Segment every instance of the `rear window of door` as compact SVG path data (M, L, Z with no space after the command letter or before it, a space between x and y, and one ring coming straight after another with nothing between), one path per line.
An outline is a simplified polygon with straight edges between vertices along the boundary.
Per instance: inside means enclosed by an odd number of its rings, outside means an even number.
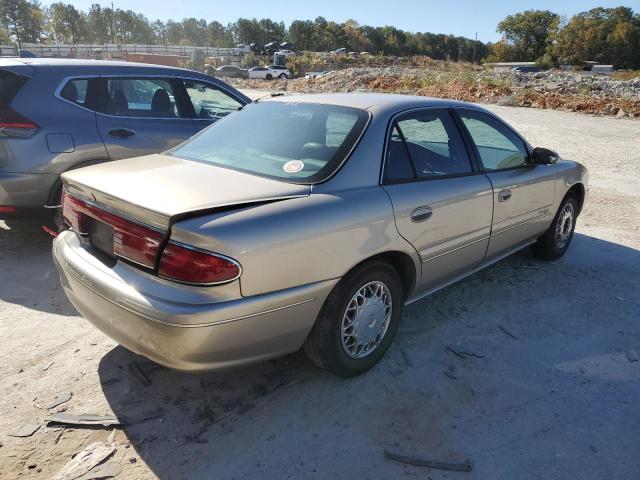
M425 110L403 116L395 122L388 143L385 176L385 180L394 181L434 178L472 173L472 168L466 150L450 113L446 110Z
M195 118L210 120L216 120L225 116L243 106L243 104L226 93L212 85L203 82L188 80L183 81L188 96L193 106Z
M179 104L176 99L173 82L169 79L153 78L106 78L105 91L102 92L101 112L117 116L151 118L177 118L183 116Z
M508 127L494 117L480 112L464 110L459 112L460 117L470 136L475 146L478 156L483 168L490 171L517 168L525 165L528 154L527 147L520 137Z

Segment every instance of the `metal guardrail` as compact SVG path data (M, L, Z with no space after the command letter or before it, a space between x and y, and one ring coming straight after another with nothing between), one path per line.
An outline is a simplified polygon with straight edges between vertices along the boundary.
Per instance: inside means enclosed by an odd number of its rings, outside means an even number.
M196 51L202 51L206 57L226 57L239 55L239 49L233 48L202 47L170 45L111 44L54 44L32 43L22 43L22 49L41 57L86 58L94 58L99 51L113 58L123 58L125 53L140 53L189 56ZM14 44L0 45L0 56L18 56L18 47Z

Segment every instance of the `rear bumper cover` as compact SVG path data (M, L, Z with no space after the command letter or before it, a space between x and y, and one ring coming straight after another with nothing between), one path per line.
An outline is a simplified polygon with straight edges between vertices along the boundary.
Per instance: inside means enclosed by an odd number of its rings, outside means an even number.
M49 195L59 175L53 174L18 173L10 172L0 172L0 206L11 206L15 207L15 213L0 213L0 218L15 218L28 219L39 213L45 214L47 210L43 208L47 203Z
M306 338L326 297L339 279L330 280L267 294L228 300L195 301L188 295L183 295L184 287L176 285L175 290L168 293L166 281L158 291L165 299L141 292L148 287L134 288L134 284L143 285L132 278L123 278L91 256L75 233L67 231L57 237L53 245L53 255L65 292L78 311L99 329L125 347L165 366L186 371L203 371L241 365L278 356L298 350ZM149 275L139 272L141 277Z

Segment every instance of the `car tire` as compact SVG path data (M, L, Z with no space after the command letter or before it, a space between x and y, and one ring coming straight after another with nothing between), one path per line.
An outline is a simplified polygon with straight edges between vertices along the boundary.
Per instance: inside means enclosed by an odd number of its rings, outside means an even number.
M283 73L281 73L278 78L282 80L287 79L288 79L288 78L287 74Z
M374 366L384 355L393 340L401 318L404 301L404 290L396 270L384 261L371 261L356 267L337 284L327 298L303 347L306 354L315 365L341 377L348 378L362 374ZM355 338L356 328L361 335L362 344ZM366 323L361 323L364 317ZM360 310L361 303L364 308Z
M267 74L266 77L267 80L272 80L273 78L274 77L270 74Z
M532 246L532 251L537 258L548 260L554 260L563 256L567 250L573 237L576 222L578 214L578 203L576 197L572 194L567 194L563 200L550 226L547 230Z

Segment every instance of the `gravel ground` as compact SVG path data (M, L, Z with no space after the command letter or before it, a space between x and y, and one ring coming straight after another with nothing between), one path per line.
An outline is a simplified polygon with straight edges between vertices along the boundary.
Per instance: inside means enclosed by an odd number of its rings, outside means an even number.
M72 393L72 399L52 411L117 415L127 425L115 431L113 461L125 468L118 478L136 479L355 478L567 479L636 478L640 469L640 320L640 121L627 119L597 118L571 113L491 106L535 144L557 149L563 156L584 162L591 171L591 192L569 252L559 262L540 263L525 251L407 308L397 339L384 360L368 374L345 382L312 367L300 353L251 367L203 375L188 375L158 367L118 346L79 317L63 295L50 256L50 240L33 225L0 225L0 375L3 393L0 397L0 478L52 478L75 454L93 442L107 442L111 432L105 428L56 430L45 426L46 406L55 395ZM400 464L384 458L384 449L444 462L473 461L472 473L445 472ZM8 436L29 421L41 426L30 438ZM145 372L152 385L144 386L131 371L132 363ZM461 358L446 350L446 346L478 355Z

